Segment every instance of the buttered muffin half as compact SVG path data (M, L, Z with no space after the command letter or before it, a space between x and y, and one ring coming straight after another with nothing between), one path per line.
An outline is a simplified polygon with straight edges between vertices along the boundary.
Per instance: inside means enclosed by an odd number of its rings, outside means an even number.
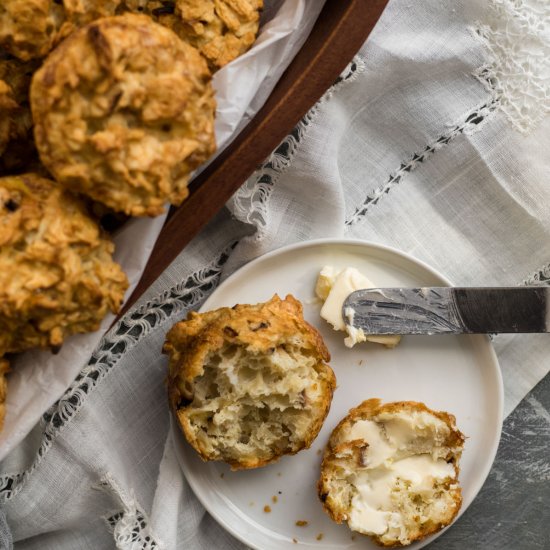
M320 498L330 517L338 523L346 522L351 530L370 536L379 545L389 547L404 546L433 534L451 523L461 507L462 499L458 480L459 468L458 464L464 444L464 435L456 428L454 416L445 412L436 412L417 402L397 402L384 404L378 399L370 399L350 411L333 431L325 451L318 488Z
M310 445L316 437L328 412L336 382L334 374L328 364L330 355L319 333L303 319L301 303L289 295L283 301L276 295L268 302L255 305L238 305L200 314L191 311L187 320L176 324L167 335L163 351L169 355L168 393L170 405L187 440L204 460L226 461L234 470L260 467L275 461L285 454L294 454Z

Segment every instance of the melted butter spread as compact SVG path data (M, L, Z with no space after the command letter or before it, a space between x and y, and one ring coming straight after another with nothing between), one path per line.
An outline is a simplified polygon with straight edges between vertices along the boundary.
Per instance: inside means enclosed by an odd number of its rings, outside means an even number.
M412 447L419 432L429 429L430 433L444 435L450 429L444 422L425 412L418 412L411 415L390 415L386 421L376 420L360 420L354 423L346 435L345 441L362 440L366 443L364 466L355 472L351 481L357 490L352 500L348 523L351 529L362 533L381 535L393 528L405 532L405 522L391 498L398 489L400 483L406 482L408 492L429 496L435 480L456 479L456 473L453 465L435 455L427 453L403 456L403 449Z

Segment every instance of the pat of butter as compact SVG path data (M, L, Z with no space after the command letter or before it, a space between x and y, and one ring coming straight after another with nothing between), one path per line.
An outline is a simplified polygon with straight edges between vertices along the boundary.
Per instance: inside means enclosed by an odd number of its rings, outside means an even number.
M323 301L327 299L330 292L340 271L332 266L324 266L321 270L316 283L315 290L315 294Z
M350 347L359 342L368 341L385 345L387 347L395 347L399 342L401 337L397 335L366 335L362 330L346 324L342 316L342 306L348 295L357 290L376 287L372 282L355 268L349 267L339 270L331 266L324 266L319 274L315 288L315 293L324 303L320 315L337 330L346 331L348 335L344 342L346 346Z
M342 316L342 307L345 300L352 292L356 290L375 287L372 283L355 268L348 267L341 271L332 279L333 281L321 311L321 317L331 324L335 330L345 331L346 325ZM329 272L326 266L321 272L321 274ZM330 279L326 277L326 285L328 286Z

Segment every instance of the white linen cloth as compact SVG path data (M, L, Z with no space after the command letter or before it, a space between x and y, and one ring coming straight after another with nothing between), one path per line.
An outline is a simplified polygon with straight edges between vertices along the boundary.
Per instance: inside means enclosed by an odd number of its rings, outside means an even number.
M550 190L546 180L550 169L549 6L544 0L424 0L391 0L374 32L340 79L220 213L153 285L133 311L106 336L67 393L1 465L0 497L18 549L218 549L244 548L206 515L180 472L169 432L169 417L164 386L166 359L159 354L166 331L191 308L197 308L221 280L250 259L288 243L321 237L361 238L397 247L432 265L458 285L490 285L547 284L550 279ZM493 339L505 380L505 412L509 413L550 367L550 342L546 335L499 336Z

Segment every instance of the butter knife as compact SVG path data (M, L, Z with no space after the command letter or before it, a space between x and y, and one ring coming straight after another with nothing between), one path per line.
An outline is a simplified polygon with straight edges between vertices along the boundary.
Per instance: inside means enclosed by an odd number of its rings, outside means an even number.
M429 334L486 333L542 333L550 331L548 324L549 287L532 286L528 287L470 287L384 288L376 288L354 291L346 299L341 310L346 324L367 334Z

